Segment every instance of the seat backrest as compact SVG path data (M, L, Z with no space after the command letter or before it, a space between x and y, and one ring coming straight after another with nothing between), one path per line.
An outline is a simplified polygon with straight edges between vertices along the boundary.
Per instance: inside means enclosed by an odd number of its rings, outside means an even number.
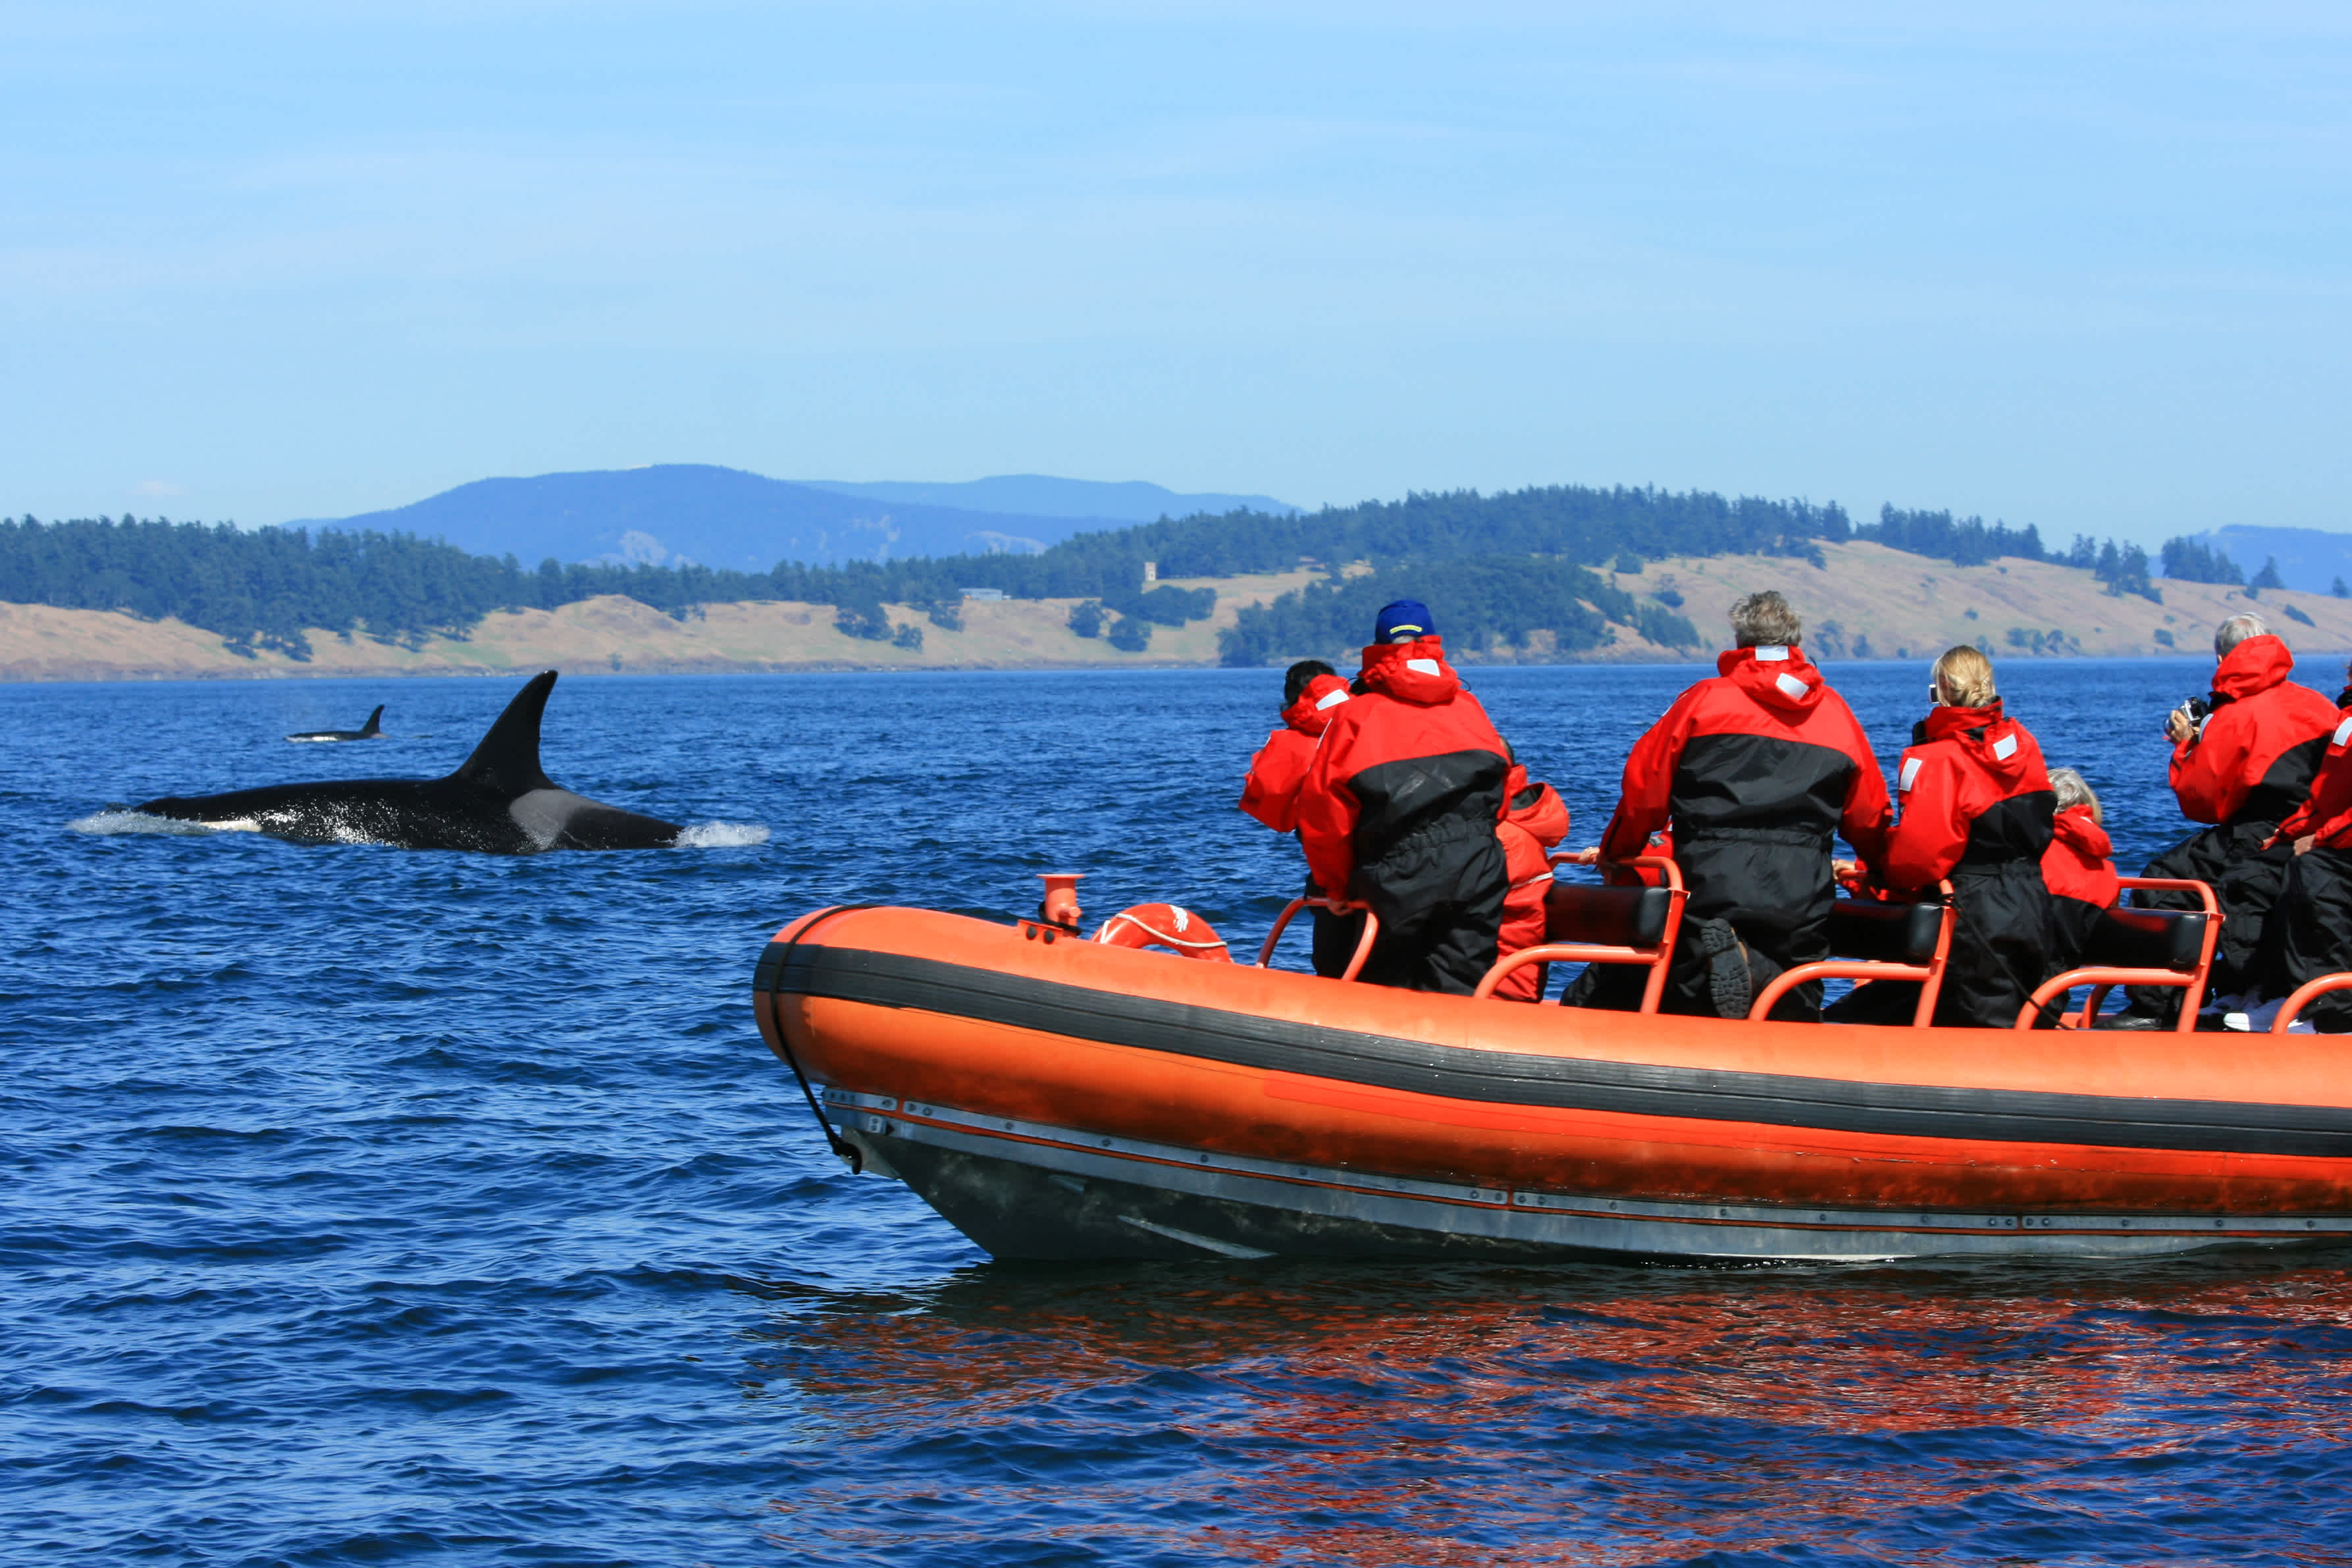
M1939 902L1892 903L1868 900L1839 899L1832 903L1827 932L1834 956L1874 962L1926 964L1932 959L1940 935L1945 906Z
M2083 963L2093 965L2170 970L2185 973L2195 971L2201 957L2205 927L2210 916L2202 911L2109 908L2088 935Z
M1654 946L1663 937L1673 897L1664 888L1598 886L1554 879L1546 894L1546 942L1638 947Z

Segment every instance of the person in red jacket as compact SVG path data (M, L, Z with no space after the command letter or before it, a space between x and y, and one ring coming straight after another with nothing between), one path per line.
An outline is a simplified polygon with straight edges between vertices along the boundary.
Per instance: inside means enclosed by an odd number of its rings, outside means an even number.
M2054 942L2051 966L2053 973L2081 966L2092 933L2105 911L2120 901L2119 878L2111 861L2112 845L2103 825L2103 812L2096 796L2076 769L2058 768L2048 773L2055 804L2052 840L2042 859L2043 879L2053 900Z
M2300 985L2321 975L2352 970L2352 716L2345 716L2331 733L2313 789L2304 804L2279 825L2273 847L2290 855L2281 896L2273 909L2257 964L2258 986L2263 1006L2226 1016L2225 1026L2267 1028L2279 1005ZM2302 1011L2294 1028L2331 1034L2352 1033L2352 992L2322 994Z
M1526 768L1513 760L1506 783L1506 806L1496 832L1504 848L1509 886L1497 945L1497 959L1543 942L1547 924L1546 897L1553 879L1549 852L1566 837L1571 824L1569 810L1549 784L1528 780ZM1512 1000L1539 1002L1549 965L1533 963L1503 978L1492 994Z
M1297 798L1334 710L1349 700L1349 682L1324 661L1310 659L1293 664L1286 673L1282 722L1251 761L1239 808L1277 832L1288 834L1297 831ZM1361 915L1339 915L1316 906L1309 910L1312 964L1317 973L1335 977L1344 973L1361 935ZM1306 897L1318 897L1321 891L1310 878L1303 890Z
M2146 866L2146 877L2198 879L2212 885L2224 917L2208 991L2218 1009L2226 1010L2252 986L2266 915L2284 884L2288 849L2262 847L2306 796L2339 711L2324 695L2287 679L2295 662L2288 647L2256 614L2245 613L2222 621L2214 639L2219 662L2204 716L2188 703L2171 713L2166 731L2173 745L2169 781L2185 817L2210 826L2160 853ZM2170 1027L2182 993L2164 988L2134 990L2131 1007L2115 1021L2123 1026ZM2143 908L2201 908L2193 895L2138 890L2132 900Z
M1990 658L1973 647L1949 648L1934 666L1931 685L1937 705L1915 730L1915 744L1905 752L1897 773L1902 809L1874 880L1895 897L1934 899L1938 880L1949 879L1958 912L1947 966L1933 1020L1937 1026L2011 1028L2033 990L2049 974L2055 941L2051 897L2041 866L2053 837L2054 794L2035 738L2002 710ZM1907 1020L1916 1002L1918 983L1881 981L1858 989L1831 1011L1842 1021L1886 1021L1893 1012Z
M1382 607L1356 685L1361 693L1335 710L1298 796L1298 826L1316 883L1364 903L1379 921L1379 935L1361 978L1403 988L1467 994L1494 963L1508 879L1504 850L1496 837L1509 767L1504 742L1481 706L1444 659L1442 642L1424 605L1403 600Z
M1832 838L1841 832L1867 864L1881 857L1891 815L1885 782L1860 721L1801 650L1802 622L1780 594L1765 591L1742 599L1730 613L1737 647L1718 657L1718 675L1687 689L1633 747L1623 772L1620 802L1601 842L1603 859L1625 860L1645 852L1653 834L1671 822L1673 848L1689 892L1665 997L1666 1011L1744 1017L1754 993L1788 967L1829 957L1827 922L1834 895ZM1570 996L1576 1005L1628 1008L1639 1004L1640 975L1626 966L1593 965ZM1773 1010L1775 1018L1818 1020L1822 987L1814 983L1791 991Z
M1239 808L1278 833L1290 833L1297 828L1296 800L1333 710L1349 699L1349 683L1325 661L1309 659L1297 662L1286 670L1282 723L1252 758Z

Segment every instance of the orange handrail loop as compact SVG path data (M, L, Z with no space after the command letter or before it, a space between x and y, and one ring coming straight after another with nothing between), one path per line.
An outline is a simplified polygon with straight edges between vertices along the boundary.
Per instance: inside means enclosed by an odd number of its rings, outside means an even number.
M1547 942L1522 949L1499 959L1481 978L1473 994L1476 997L1489 997L1499 982L1518 969L1538 963L1562 962L1621 963L1643 966L1650 970L1640 1011L1654 1015L1660 1003L1687 896L1677 864L1670 856L1641 855L1622 862L1602 861L1597 848L1549 856L1549 865L1602 868L1616 867L1657 870L1668 898L1668 907L1658 941L1648 945L1576 942Z
M2317 977L2297 988L2281 1006L2269 1030L2276 1036L2290 1033L2290 1026L2304 1006L2321 994L2336 991L2352 989L2352 973L2337 973Z
M2202 880L2136 877L2118 878L2121 889L2182 891L2197 893L2206 917L2199 962L2192 971L2105 965L2083 966L2054 975L2039 985L2021 1012L2014 1027L2028 1030L2049 1003L2084 984L2091 988L2080 1015L2064 1016L2062 1003L2060 1027L2093 1028L2108 992L2118 984L2179 988L2184 991L2176 1032L2194 1032L2223 919L2213 889Z
M1869 960L1828 960L1799 964L1782 972L1755 998L1748 1016L1750 1021L1764 1019L1786 993L1813 979L1843 978L1864 982L1875 980L1902 980L1920 982L1920 992L1912 1026L1926 1027L1931 1023L1948 963L1957 913L1949 880L1938 880L1937 892L1942 907L1937 939L1928 961L1925 964ZM1848 873L1852 863L1833 863L1841 880L1853 884L1857 876Z
M1267 969L1281 937L1297 913L1311 906L1337 914L1361 913L1364 927L1353 955L1339 979L1349 982L1357 979L1368 959L1379 931L1379 921L1365 904L1329 897L1302 897L1292 900L1282 911L1262 944L1255 967Z

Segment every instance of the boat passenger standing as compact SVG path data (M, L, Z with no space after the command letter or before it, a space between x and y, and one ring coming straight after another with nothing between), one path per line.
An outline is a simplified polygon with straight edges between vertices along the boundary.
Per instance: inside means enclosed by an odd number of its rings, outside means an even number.
M1361 694L1335 710L1298 796L1297 821L1315 882L1366 904L1379 921L1380 931L1361 978L1403 988L1467 994L1494 963L1508 879L1504 851L1496 836L1509 766L1504 743L1479 703L1444 658L1442 641L1424 605L1400 600L1381 609L1356 686Z
M2302 806L2279 825L2274 848L2290 856L2282 894L2274 908L2257 965L2260 996L2267 1005L2251 1012L2253 1027L2267 1028L2278 1005L2302 984L2323 974L2352 970L2352 715L2347 715L2333 731L2311 793ZM2352 1033L2352 993L2333 993L2317 997L2299 1014L2298 1026L2307 1023L2315 1033ZM2225 1022L2238 1027L2242 1016L2232 1014Z
M2288 849L2263 850L2279 825L2304 802L2340 713L2323 695L2287 679L2294 661L2291 652L2257 615L2246 612L2223 620L2214 637L2218 665L2204 714L2190 703L2172 711L2165 731L2173 746L2169 780L2184 816L2210 826L2171 847L2147 864L2146 877L2202 879L2213 887L2224 919L2211 969L2210 995L2223 1009L2252 986L2266 915L2284 884ZM2182 994L2171 987L2135 989L2130 1008L2115 1021L2124 1026L2170 1027ZM2192 894L2141 891L2133 895L2136 906L2191 910L2202 907Z
M2058 768L2048 773L2055 804L2052 841L2042 860L2042 874L2053 900L2054 942L2051 964L2053 973L2082 965L2091 934L2105 911L2120 901L2119 878L2110 859L2111 843L2103 825L2103 811L2096 796L2076 769Z
M1689 688L1634 746L1624 768L1620 803L1601 843L1603 858L1624 861L1645 852L1652 834L1671 822L1674 849L1689 894L1663 1007L1671 1012L1744 1017L1753 994L1789 967L1830 957L1827 922L1835 892L1831 850L1840 831L1868 865L1882 855L1891 814L1883 776L1862 725L1801 649L1802 621L1778 592L1762 592L1739 600L1729 616L1737 647L1717 658L1718 675ZM1570 994L1576 1005L1630 1009L1639 1004L1640 981L1623 966L1593 965ZM1814 983L1792 990L1772 1011L1775 1018L1818 1020L1822 987Z
M1297 797L1333 711L1350 698L1348 681L1325 661L1310 659L1292 664L1286 675L1282 726L1274 730L1251 762L1239 808L1278 833L1292 834L1297 830ZM1360 936L1361 917L1335 914L1319 907L1311 909L1312 963L1317 973L1337 977L1344 973ZM1310 879L1306 885L1305 897L1320 897L1322 892Z
M1497 959L1543 942L1547 925L1546 897L1553 879L1549 853L1566 837L1571 824L1569 810L1549 784L1528 780L1526 769L1513 759L1507 780L1505 814L1496 831L1505 851L1509 885L1497 944ZM1539 1002L1549 965L1537 963L1515 971L1499 982L1492 994L1510 1000Z
M2036 741L2023 726L2004 715L1990 660L1976 647L1962 646L1946 651L1931 671L1932 710L1915 729L1915 744L1904 752L1897 773L1901 812L1875 880L1897 897L1933 898L1938 879L1949 879L1958 915L1933 1023L1945 1026L2011 1027L2036 986L2049 975L2055 940L2051 896L2041 866L2053 839L2055 796ZM1858 990L1831 1011L1840 1021L1892 1021L1892 1014L1907 1018L1917 998L1917 982L1878 981Z

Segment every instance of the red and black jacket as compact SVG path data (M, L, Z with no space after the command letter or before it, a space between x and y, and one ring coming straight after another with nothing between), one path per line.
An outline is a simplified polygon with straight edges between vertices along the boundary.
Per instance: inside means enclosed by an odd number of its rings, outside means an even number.
M1349 699L1349 682L1335 674L1312 677L1297 700L1281 714L1285 726L1271 732L1266 742L1252 759L1239 808L1277 832L1291 832L1297 826L1296 798L1314 759L1318 740L1329 723L1332 710Z
M2021 724L2007 719L1998 700L1983 708L1937 707L1917 728L1918 742L1904 752L1897 779L1904 807L1900 822L1889 837L1878 880L1887 889L1925 894L1965 864L1974 868L2029 862L2038 867L2053 838L2055 799L2038 744Z
M1623 772L1620 803L1601 843L1603 858L1622 861L1643 852L1653 833L1672 822L1673 852L1683 868L1693 917L1728 920L1748 943L1785 965L1827 956L1826 921L1835 892L1829 852L1841 831L1867 863L1881 857L1891 814L1885 782L1866 735L1851 710L1798 648L1766 647L1727 651L1718 658L1718 676L1690 687L1633 747Z
M2318 847L2335 849L2352 847L2352 717L2344 717L2330 734L2316 777L2305 802L2279 825L2275 837L2283 843L2311 836Z
M2214 709L2197 733L2175 746L2169 780L2184 816L2203 823L2276 822L2291 814L2307 796L2329 736L2342 717L2335 705L2318 692L2286 679L2295 662L2285 644L2274 635L2263 635L2239 643L2218 665L2210 700Z
M1441 639L1433 635L1407 644L1368 647L1357 685L1362 694L1335 709L1297 798L1297 818L1312 877L1319 887L1368 901L1386 928L1407 921L1430 909L1500 896L1506 868L1496 834L1509 767L1506 746L1479 703L1444 659Z
M1938 879L1950 879L1958 913L1934 1022L1942 1026L2008 1028L2066 947L2041 866L2053 838L2055 799L2037 742L1995 701L1980 709L1937 707L1917 728L1918 742L1905 752L1897 773L1902 817L1888 839L1882 885L1916 896L1930 896Z

